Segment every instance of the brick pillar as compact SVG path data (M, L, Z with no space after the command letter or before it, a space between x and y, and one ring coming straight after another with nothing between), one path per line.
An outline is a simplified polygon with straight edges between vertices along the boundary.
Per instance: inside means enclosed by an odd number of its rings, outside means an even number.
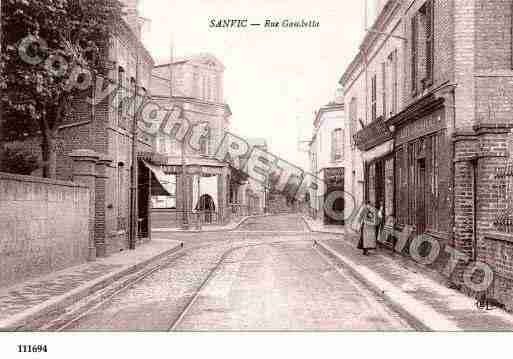
M95 237L96 257L107 257L106 232L106 189L108 176L107 173L107 169L113 161L105 155L103 153L96 164L95 199Z
M473 187L474 175L474 166L472 160L479 152L479 140L473 136L461 136L455 139L455 143L454 184L454 225L453 229L454 237L454 247L460 253L466 255L471 261L475 250L474 245L474 238L475 230L473 221L474 207ZM463 282L463 272L466 267L465 261L460 261L456 267L451 280L460 286Z
M93 261L96 259L95 232L96 194L96 165L100 157L97 153L91 150L75 150L69 155L73 160L73 181L86 186L90 189L90 198L89 225L89 249L88 260Z

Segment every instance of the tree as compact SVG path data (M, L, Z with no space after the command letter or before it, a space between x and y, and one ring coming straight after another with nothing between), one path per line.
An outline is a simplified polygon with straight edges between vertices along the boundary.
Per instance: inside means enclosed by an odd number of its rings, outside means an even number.
M4 121L4 127L9 129L10 140L32 134L35 130L42 138L43 176L54 178L56 174L56 142L60 126L71 110L73 101L84 96L84 92L90 91L92 80L98 74L104 75L108 48L111 37L121 24L123 16L122 5L119 0L2 0L2 45L0 85L2 89L2 101L4 112L10 115ZM5 121L15 121L9 125L5 125Z

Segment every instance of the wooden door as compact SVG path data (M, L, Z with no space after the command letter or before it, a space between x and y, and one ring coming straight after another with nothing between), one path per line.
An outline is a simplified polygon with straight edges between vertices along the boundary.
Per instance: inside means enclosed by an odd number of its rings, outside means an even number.
M421 234L425 232L426 226L426 203L425 199L426 187L426 170L425 159L419 159L417 162L417 178L416 185L417 183L416 196L416 220L417 234Z

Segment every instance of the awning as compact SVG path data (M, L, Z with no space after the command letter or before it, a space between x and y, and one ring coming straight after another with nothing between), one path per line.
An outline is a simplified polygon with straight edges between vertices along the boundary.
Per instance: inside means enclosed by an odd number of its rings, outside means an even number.
M176 178L172 175L168 175L164 173L159 166L153 165L143 160L144 165L150 170L152 174L151 183L151 196L167 196L176 197Z

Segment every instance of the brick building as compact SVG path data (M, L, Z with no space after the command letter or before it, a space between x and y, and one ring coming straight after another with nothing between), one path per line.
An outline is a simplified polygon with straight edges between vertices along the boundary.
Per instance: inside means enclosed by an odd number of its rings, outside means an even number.
M362 50L340 80L347 92L346 104L350 109L352 100L365 107L351 120L363 118L364 127L355 136L365 169L365 198L374 203L384 200L387 214L393 216L399 226L413 225L417 234L425 234L455 248L469 257L471 262L480 261L487 263L495 271L495 282L486 294L511 307L512 266L511 207L508 184L510 171L506 169L508 152L507 137L513 125L512 48L512 5L511 1L425 0L403 1L391 0L386 2L362 44ZM393 98L397 100L393 112L387 103L381 103L375 87L382 90L383 98L389 98L390 75L372 66L372 59L367 64L367 78L358 92L366 101L350 94L356 68L366 67L362 54L386 48L393 42L397 48L397 90L392 90ZM367 160L373 151L386 156L384 164ZM464 289L461 267L455 271L452 280Z
M141 42L141 30L136 0L124 0L126 7L125 21L112 37L110 45L105 54L107 60L103 75L103 88L108 81L118 84L117 90L112 92L98 104L92 104L84 99L93 95L94 87L85 91L84 97L75 101L72 112L65 120L59 131L57 142L57 178L63 180L74 180L73 162L77 158L71 155L78 150L85 150L96 163L95 200L94 222L95 252L92 256L102 256L128 248L130 218L132 154L134 110L133 101L135 92L136 78L139 98L150 88L151 74L154 64L152 57ZM136 146L137 151L152 151L156 139L140 132ZM145 214L144 208L148 203L147 186L139 188L141 214ZM147 215L144 224L146 228L141 237L149 237ZM148 172L143 170L140 174L142 181L149 181ZM36 151L40 151L39 140L34 138L33 147Z

